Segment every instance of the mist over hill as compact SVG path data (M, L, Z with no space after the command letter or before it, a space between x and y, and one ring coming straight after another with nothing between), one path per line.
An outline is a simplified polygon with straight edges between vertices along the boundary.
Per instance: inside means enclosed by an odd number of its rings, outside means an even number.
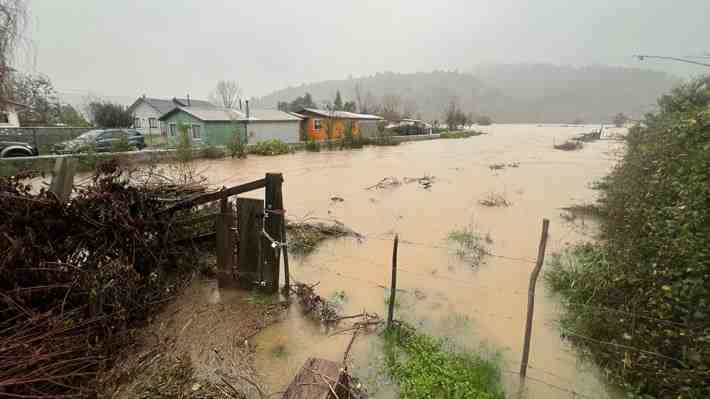
M564 123L580 120L590 123L611 121L614 115L620 112L636 118L653 109L656 99L681 81L677 78L662 72L631 68L604 66L575 67L540 64L478 66L469 72L443 71L404 73L385 72L363 77L317 82L283 89L254 100L260 107L276 107L279 102L289 102L309 92L317 104L331 103L339 90L344 101L352 100L369 109L382 106L397 107L399 112L429 120L442 120L444 110L453 98L459 103L464 112L474 115L487 115L497 122Z

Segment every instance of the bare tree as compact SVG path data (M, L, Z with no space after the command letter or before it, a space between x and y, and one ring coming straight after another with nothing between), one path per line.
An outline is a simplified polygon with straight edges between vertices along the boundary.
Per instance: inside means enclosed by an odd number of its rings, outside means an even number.
M241 89L237 82L232 80L220 80L210 95L210 101L216 105L231 109L237 105L242 93Z
M391 121L398 120L401 115L401 107L402 101L400 96L395 94L388 93L383 96L382 101L382 115L386 120Z
M416 100L412 98L405 100L404 103L402 112L402 116L405 118L413 118L417 112L418 108L418 106Z
M0 0L0 101L9 97L11 93L10 74L10 62L14 57L16 48L21 39L27 18L27 9L26 0Z

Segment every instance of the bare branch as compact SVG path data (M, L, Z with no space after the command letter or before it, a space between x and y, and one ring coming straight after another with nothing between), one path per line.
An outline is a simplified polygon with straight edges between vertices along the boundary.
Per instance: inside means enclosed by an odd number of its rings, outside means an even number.
M220 80L210 95L210 101L216 105L228 108L235 108L242 94L242 90L236 81L230 80Z

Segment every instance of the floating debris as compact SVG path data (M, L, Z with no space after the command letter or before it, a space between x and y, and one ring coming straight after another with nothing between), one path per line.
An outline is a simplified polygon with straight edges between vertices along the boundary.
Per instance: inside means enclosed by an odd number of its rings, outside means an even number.
M425 176L416 178L405 177L403 181L407 184L415 182L417 182L422 188L427 189L431 188L435 180L435 176L426 175Z
M339 221L334 219L317 222L308 222L308 220L297 222L287 220L287 228L289 251L296 254L307 254L313 251L319 243L329 238L354 237L358 239L364 238L363 236Z
M573 140L569 140L559 145L553 145L553 148L559 150L568 151L572 151L579 150L583 148L583 143L580 141Z
M400 180L395 177L386 177L381 180L376 184L366 188L366 190L379 189L386 189L396 187L401 185L402 183Z
M330 201L335 203L340 202L344 202L344 199L342 197L336 196L334 196L330 198Z
M496 193L488 193L483 199L479 200L479 204L483 206L490 207L508 207L512 205L512 203L508 201L504 194Z

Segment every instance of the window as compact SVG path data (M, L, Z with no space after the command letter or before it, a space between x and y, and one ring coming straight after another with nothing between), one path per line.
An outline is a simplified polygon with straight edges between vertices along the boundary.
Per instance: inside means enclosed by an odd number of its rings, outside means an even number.
M157 128L158 126L157 119L155 118L150 118L148 119L149 123L149 127L152 128Z
M177 134L177 128L176 124L172 123L169 126L169 134L171 137L175 137Z
M318 119L314 119L313 123L313 127L314 131L320 131L322 127L322 120Z
M0 123L7 124L9 123L9 114L5 112L0 112Z
M141 128L141 119L137 117L135 118L134 119L134 127L137 128Z
M201 125L192 125L192 138L195 139L201 139Z

